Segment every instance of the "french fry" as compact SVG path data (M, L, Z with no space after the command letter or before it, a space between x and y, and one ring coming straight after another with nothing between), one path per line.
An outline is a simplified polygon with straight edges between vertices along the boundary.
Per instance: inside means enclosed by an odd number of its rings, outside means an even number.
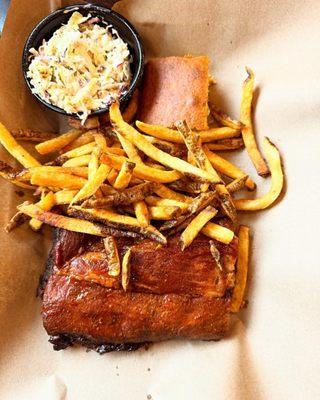
M149 206L148 209L150 214L150 218L153 220L170 220L180 215L181 213L181 208L176 206L164 206L166 207L160 206Z
M20 145L17 142L11 134L5 127L1 122L0 124L0 142L4 147L23 167L27 168L31 167L40 166L41 164L33 157Z
M68 151L68 152L62 154L60 157L64 157L68 159L69 159L82 156L84 155L91 154L93 150L96 145L96 144L94 141L89 143L73 149Z
M258 148L253 130L252 119L252 102L254 90L254 73L250 68L246 67L246 70L248 75L243 85L242 93L242 97L240 111L240 119L244 126L242 130L242 135L244 142L245 146L258 174L264 176L269 174L269 169Z
M93 141L94 141L94 134L98 131L96 130L91 130L83 133L66 146L61 149L62 153L64 153L71 150L89 143Z
M242 122L232 119L225 113L219 109L219 108L212 104L210 104L209 107L214 119L222 125L233 129L238 130L242 129L244 125L243 124Z
M88 166L89 163L92 155L88 154L86 155L81 156L73 158L72 158L66 161L61 165L64 167L77 167Z
M225 159L212 152L205 146L204 145L204 150L209 160L215 169L227 176L234 179L238 178L242 178L246 174L240 169ZM251 190L255 190L255 183L249 178L247 178L246 183L246 187Z
M110 167L104 164L101 164L96 171L89 180L86 181L86 182L79 191L72 201L70 205L74 204L78 204L83 201L94 195L108 176L110 171Z
M117 103L113 103L110 107L110 119L113 125L122 134L144 153L151 158L168 167L200 179L209 182L216 183L216 178L207 172L195 167L183 160L172 156L158 149L150 143L136 130L131 126L125 122L123 120Z
M106 188L102 187L105 197L97 199L90 199L86 201L82 204L83 207L92 208L107 208L113 205L117 206L120 205L129 205L133 203L138 202L142 200L153 192L156 184L152 182L146 182L136 186L128 188L120 192L119 192L112 188L113 191L110 190L111 186L107 193Z
M117 136L125 152L130 160L131 161L137 164L138 163L142 163L142 160L138 152L138 151L134 145L122 135L118 132L116 131Z
M107 179L110 185L114 185L114 184L116 180L118 175L118 171L116 169L112 168L111 169L108 175Z
M88 176L88 168L86 167L72 167L52 166L43 166L30 168L28 171L30 176L29 180L30 179L33 172L38 171L53 173L57 172L58 173L63 173L75 175L83 178L87 178Z
M137 219L129 216L118 214L110 210L100 209L85 209L81 207L77 206L73 206L68 209L68 215L77 217L91 221L96 221L101 223L107 226L112 227L118 229L125 229L126 231L130 231L138 233L162 244L166 244L166 239L157 229L152 226L145 227L141 227Z
M231 230L220 225L210 222L209 222L202 228L201 232L205 235L209 237L225 244L228 244L233 240L234 236L234 232Z
M161 171L154 168L149 167L143 164L137 163L133 171L133 175L138 178L145 180L163 183L173 182L181 177L180 173L174 170L170 171ZM110 154L103 154L100 159L103 163L111 166L116 169L120 171L122 165L125 161L129 161L127 158Z
M101 151L102 152L108 151L107 150L107 142L105 136L100 132L96 132L98 133L94 133L94 139L97 146Z
M154 136L143 135L143 137L159 149L164 151L175 157L181 157L184 155L185 151L184 147L180 144L170 142L153 137Z
M21 174L22 171L18 171L16 170L6 163L0 160L0 176L4 179L17 186L21 188L28 189L34 189L34 186L30 185L26 183L30 178L30 176L26 174Z
M229 193L233 193L240 190L244 188L248 177L249 176L245 175L243 177L235 179L235 180L229 183L226 187Z
M55 197L54 193L50 191L50 192L45 195L36 205L40 208L45 211L50 211L55 205ZM30 218L32 219L28 222L32 230L37 231L41 228L42 224L43 223L35 218Z
M82 122L77 118L71 117L68 118L68 123L71 127L82 130L87 130L92 129L99 128L100 124L99 119L97 116L90 116L85 122L83 126Z
M131 249L129 248L126 252L123 258L122 263L122 270L121 283L124 291L127 291L129 285L130 279L130 269L131 253Z
M147 206L145 202L146 201L140 200L133 203L135 215L139 223L142 227L147 227L149 224L150 226L150 214Z
M99 158L101 154L101 152L97 145L93 150L91 154L90 160L88 166L88 178L90 179L96 172L99 166Z
M175 200L181 202L190 204L193 200L194 199L190 197L180 193L174 191L162 184L158 184L154 191L157 195L162 198Z
M155 206L164 207L168 206L175 207L179 207L182 211L186 211L188 208L189 203L186 203L171 199L167 199L154 196L149 196L145 198L145 202L150 206Z
M201 230L205 225L207 223L216 215L218 211L212 206L208 206L204 209L194 218L183 232L180 238L180 244L182 251L190 245Z
M124 111L123 114L123 118L125 122L130 123L131 123L137 111L138 107L139 93L138 89L136 89L133 94L130 100L128 105Z
M19 130L15 130L11 131L12 136L16 139L18 140L25 141L38 142L38 143L49 140L54 138L58 135L57 134L49 132L35 131L31 130L27 130L17 129Z
M8 233L9 233L13 230L19 226L23 224L31 218L27 215L26 215L20 211L18 211L10 220L5 227L5 231Z
M75 196L78 192L77 190L69 190L65 189L54 193L55 199L55 203L58 205L66 205L70 204Z
M239 237L238 251L237 266L235 280L235 285L231 301L231 312L235 313L239 311L242 305L246 286L248 270L249 262L249 251L250 245L249 228L246 226L240 226L239 230L238 239Z
M120 264L120 260L118 252L117 244L115 240L112 236L109 236L103 239L103 240L106 256L108 264L108 274L112 276L118 276L120 273L121 268Z
M226 139L213 143L208 143L207 146L210 150L219 151L230 151L239 149L243 147L244 146L243 139L241 138L234 138L232 139Z
M212 256L216 263L218 267L221 271L223 270L220 259L220 253L213 240L211 240L209 241L210 247L210 251L212 255Z
M276 146L266 137L263 142L263 148L265 152L270 169L271 173L271 186L269 192L263 196L259 198L251 200L252 199L241 199L235 200L235 204L237 209L243 211L252 211L261 210L266 208L273 204L282 192L284 182L284 178L281 163L281 158L278 150Z
M116 229L102 225L97 223L93 223L89 221L80 219L67 217L62 215L53 213L48 211L45 211L33 204L24 203L18 206L18 210L30 217L35 218L46 224L56 227L76 232L89 234L102 237L106 237L111 235L117 237L137 237L138 235L133 232L127 232Z
M136 121L136 125L140 131L141 131L155 137L169 142L178 143L184 143L183 139L178 131L165 127L157 125L150 125L140 121ZM217 140L238 137L240 136L240 131L230 128L222 127L224 128L211 128L205 131L198 132L201 139L202 143L215 141Z
M180 179L168 184L169 188L176 191L176 190L188 193L194 196L194 195L198 195L201 191L202 185L200 182L194 182L188 179Z
M77 129L73 129L66 133L44 142L40 143L37 145L35 147L39 154L43 155L59 151L70 143L74 141L75 139L81 135L82 131Z
M31 182L34 185L52 187L62 188L67 189L81 189L87 182L87 180L83 178L74 175L62 173L53 172L37 171L37 170L33 172L32 171Z
M133 169L135 168L135 163L127 161L122 165L122 166L116 179L113 185L115 189L120 190L126 189L129 184L133 173Z

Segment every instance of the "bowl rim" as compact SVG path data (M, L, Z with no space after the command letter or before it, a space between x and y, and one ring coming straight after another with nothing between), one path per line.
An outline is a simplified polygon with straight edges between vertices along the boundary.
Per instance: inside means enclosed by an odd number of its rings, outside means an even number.
M98 4L89 4L78 3L63 7L60 8L47 15L34 26L27 38L23 48L21 64L23 76L28 88L33 96L42 104L46 107L60 114L80 120L79 116L74 113L68 113L63 109L47 102L37 94L32 92L33 87L27 75L29 63L28 59L29 55L29 51L35 38L47 24L67 11L83 9L93 9L99 12L113 15L117 19L124 25L125 29L129 30L137 45L137 68L133 76L128 90L124 95L120 96L119 101L120 105L127 102L132 97L133 93L139 84L143 74L144 68L144 50L140 36L134 27L125 17L113 10L105 6ZM110 105L105 107L91 112L88 116L88 118L105 113L109 110Z

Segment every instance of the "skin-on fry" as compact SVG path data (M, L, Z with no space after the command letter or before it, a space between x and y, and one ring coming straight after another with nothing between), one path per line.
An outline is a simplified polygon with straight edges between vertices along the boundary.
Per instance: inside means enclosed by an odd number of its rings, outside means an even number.
M107 141L105 137L101 132L96 132L98 133L94 133L94 139L97 146L101 151L102 152L108 151L107 150Z
M54 138L58 136L57 135L56 133L45 132L39 131L27 130L17 129L19 130L15 130L11 131L12 136L17 140L26 141L36 142L40 143Z
M54 193L55 199L55 203L58 205L65 205L70 204L77 193L77 190L66 190L66 189Z
M254 90L254 73L250 68L246 67L246 70L248 75L246 79L243 84L241 105L240 110L240 119L244 126L242 130L242 135L244 142L245 146L258 174L264 176L269 174L269 169L258 148L253 130L252 119L252 102Z
M67 217L47 211L45 211L33 204L22 203L24 204L18 206L18 210L27 215L49 225L60 228L76 232L89 234L102 237L106 237L111 235L117 237L135 237L139 236L132 232L127 232L119 230L96 223L93 223L89 221L80 219Z
M122 165L122 166L116 179L113 185L115 189L120 190L126 189L129 184L135 167L135 163L127 161Z
M69 174L52 172L39 171L35 170L37 171L32 172L31 181L32 184L40 186L53 187L68 189L80 189L87 183L86 179L73 175Z
M155 168L149 167L143 164L137 163L133 171L133 175L138 178L145 180L163 183L173 182L174 181L180 179L181 175L179 172L173 170L171 171L161 171ZM100 161L115 168L115 169L120 170L122 165L125 161L129 161L127 158L110 154L103 154L100 159Z
M81 135L82 131L77 129L75 129L49 140L41 143L35 146L35 147L39 154L43 154L42 155L51 153L59 151L70 143L74 141L77 137Z
M145 200L148 205L151 206L155 206L164 207L168 206L175 207L179 207L182 211L186 211L188 208L189 203L186 203L171 199L167 199L154 196L147 196Z
M108 226L121 230L121 229L138 233L162 244L166 244L166 239L157 229L152 226L145 227L141 227L137 219L129 216L118 214L114 212L109 210L99 209L85 209L81 207L77 206L72 206L74 207L69 207L68 212L69 215L77 217L91 221L96 221Z
M227 176L234 179L238 178L242 178L246 174L240 169L225 159L212 152L205 146L204 145L204 150L209 160L215 169ZM246 187L251 190L255 190L255 183L249 178L247 178L246 183Z
M220 253L213 240L211 240L209 241L210 247L210 251L212 255L212 256L216 263L218 267L221 271L223 270L220 259Z
M96 172L92 176L79 191L71 203L71 205L74 204L78 204L83 201L94 195L100 187L102 183L106 180L108 175L110 171L110 167L104 164L101 164L98 168Z
M27 168L31 167L40 166L41 164L33 157L20 145L17 142L11 134L5 127L1 122L0 124L0 142L4 147L23 167Z
M22 171L18 171L11 167L11 166L0 160L0 176L4 179L17 186L21 188L28 189L34 189L34 186L32 186L24 182L24 181L28 181L31 177L27 174L22 174Z
M159 149L164 151L175 157L181 157L184 155L185 151L184 147L180 144L170 142L152 137L154 136L143 135L143 137ZM190 162L189 159L188 162Z
M64 153L68 151L84 145L94 141L94 133L98 132L96 131L98 130L91 130L84 133L83 133L78 137L66 146L61 149L62 153Z
M233 231L220 225L210 222L209 222L202 228L201 232L212 239L214 239L225 244L229 244L233 239L234 235Z
M18 211L10 220L4 228L7 233L9 233L13 230L19 226L23 224L30 219L30 217L20 211Z
M187 203L191 203L193 199L193 198L190 197L180 193L174 191L162 184L158 184L154 191L157 195L162 198L176 200L180 202Z
M228 127L238 130L242 129L244 125L239 121L235 120L231 118L225 113L213 104L209 105L211 113L216 121L222 125Z
M92 155L88 154L86 155L81 156L73 158L72 158L64 162L63 162L62 166L65 167L75 167L88 166L89 163Z
M165 206L167 207L159 206L149 206L148 209L150 214L150 218L153 220L170 220L180 215L181 213L181 208L176 206Z
M137 111L138 107L139 96L139 92L138 89L136 89L133 94L131 98L127 107L126 108L123 113L123 118L125 122L130 123L131 123Z
M240 226L238 236L239 242L238 247L238 251L237 266L235 280L235 286L233 292L231 303L231 312L238 312L241 308L243 301L246 286L248 270L249 262L249 250L250 246L249 227L245 226Z
M130 279L130 269L131 253L131 249L129 248L126 252L123 258L122 263L122 270L121 283L124 291L127 291L129 285Z
M155 125L151 125L140 121L136 121L136 125L140 131L141 131L155 137L169 142L178 143L184 143L183 139L178 131L163 126ZM210 142L222 139L231 138L240 136L240 131L230 128L222 127L224 128L211 128L205 131L198 132L202 142Z
M53 192L49 192L36 204L38 207L45 211L50 211L55 205L55 196ZM32 218L29 222L29 224L32 230L37 231L40 229L43 223L40 221L34 218Z
M208 143L207 146L210 150L221 151L227 151L236 150L241 148L244 146L243 139L241 138L235 138L233 139L226 139L213 143Z
M183 160L172 156L158 149L150 143L136 130L131 126L125 122L123 120L117 103L113 103L110 107L110 119L115 128L144 153L151 158L168 167L200 179L206 181L214 183L216 182L215 177L205 171L195 167Z
M156 186L156 184L152 182L146 182L119 192L114 189L108 193L105 191L105 187L101 187L105 194L105 197L97 199L90 199L86 201L82 204L83 207L92 208L107 208L113 205L117 206L120 205L129 205L135 202L139 202L151 194Z
M145 202L146 201L141 200L133 203L135 215L139 223L142 227L147 227L149 224L150 226L150 214L147 206Z
M120 265L120 260L118 252L117 244L115 240L112 236L109 236L103 239L103 241L107 260L108 264L108 274L112 276L118 276L120 273L121 266Z
M194 196L195 195L199 195L197 194L201 193L202 184L198 182L194 182L189 180L190 179L181 179L174 182L168 184L168 185L172 190L176 190L188 193Z
M238 210L247 211L252 211L261 210L266 208L273 204L282 192L284 182L284 178L281 163L281 158L278 150L276 146L266 137L263 142L263 148L266 155L267 160L270 167L271 175L271 186L269 192L263 196L259 198L251 200L252 199L241 199L235 200L235 205Z
M238 178L236 179L227 185L226 187L229 193L233 193L240 190L244 188L248 177L247 175L242 176L244 177Z
M203 210L194 218L183 232L180 238L180 244L182 251L190 245L199 233L206 223L210 221L218 212L214 207L208 206Z

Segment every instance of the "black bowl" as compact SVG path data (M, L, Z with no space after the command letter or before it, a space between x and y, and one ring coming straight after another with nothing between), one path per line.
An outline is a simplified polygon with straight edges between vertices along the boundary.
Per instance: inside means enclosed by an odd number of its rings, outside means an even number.
M37 49L42 43L43 39L48 40L52 37L53 33L63 24L67 23L70 17L70 12L78 10L84 17L89 13L94 17L100 17L100 19L112 25L117 30L119 35L128 45L132 58L131 68L132 78L128 91L123 95L119 99L121 107L125 106L132 95L135 89L139 84L143 75L144 63L144 53L140 38L134 27L122 16L114 11L103 6L90 4L77 4L59 9L47 16L37 24L30 34L24 46L22 60L22 69L25 81L30 90L33 88L27 74L30 61L30 55L29 50L33 48ZM77 115L68 113L62 109L47 102L37 94L32 93L41 103L50 109L61 114L78 118ZM107 112L110 106L95 110L90 113L89 117Z

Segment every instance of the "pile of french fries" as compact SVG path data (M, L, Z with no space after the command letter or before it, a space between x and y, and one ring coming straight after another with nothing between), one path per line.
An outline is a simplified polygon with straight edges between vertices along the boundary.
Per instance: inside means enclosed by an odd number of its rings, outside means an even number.
M122 116L118 103L111 104L109 115L110 123L89 130L73 129L59 136L46 133L27 131L10 132L0 123L0 143L24 167L18 170L0 161L0 176L23 189L34 191L38 199L35 203L25 202L18 206L18 210L6 227L7 232L28 221L31 228L37 232L44 223L56 227L103 237L110 268L110 274L115 276L121 274L121 267L115 237L149 238L165 246L168 236L179 233L182 251L188 247L200 232L212 239L210 245L212 255L221 268L219 252L213 240L229 244L237 233L239 239L239 251L235 289L231 309L236 312L241 306L247 277L249 246L249 228L241 225L237 231L238 211L255 211L269 207L279 196L283 187L283 174L279 151L266 137L262 143L267 163L258 149L253 131L251 110L254 87L254 74L247 68L248 76L244 83L240 111L240 121L234 120L214 106L210 105L212 116L217 126L201 132L193 132L184 121L177 121L175 129L151 125L138 121L131 124L137 109L138 95L134 96ZM256 185L246 173L216 152L236 150L245 147L259 175L265 176L271 173L271 186L268 193L257 199L234 199L233 194L241 190L255 190ZM19 144L21 140L36 141L35 150L42 155L52 155L51 161L43 165ZM126 278L130 264L130 250L122 262L122 282L126 290ZM219 223L222 216L231 220L227 227Z

